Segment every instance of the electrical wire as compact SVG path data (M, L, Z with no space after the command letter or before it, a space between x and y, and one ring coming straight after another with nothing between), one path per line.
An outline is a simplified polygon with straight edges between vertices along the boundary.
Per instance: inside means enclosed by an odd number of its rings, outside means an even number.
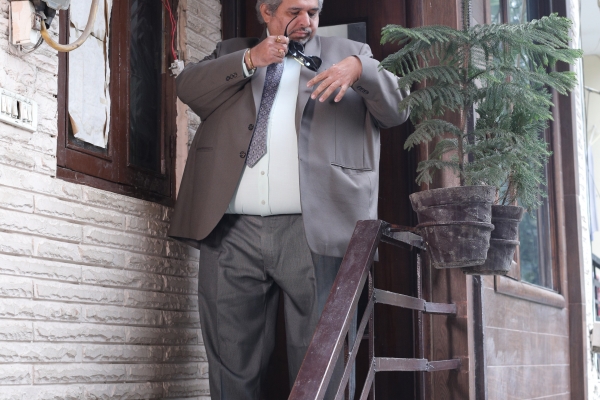
M174 60L178 58L176 50L174 45L177 26L177 22L175 17L173 14L169 0L164 0L167 7L169 13L171 24L171 49Z
M76 49L82 45L91 33L92 29L93 29L96 16L98 9L98 4L99 0L92 0L90 11L87 24L83 32L79 38L75 42L68 44L64 45L57 43L51 38L50 34L47 30L46 26L45 21L41 21L41 35L44 40L51 47L60 52L69 52Z
M21 50L21 51L23 55L28 54L33 52L37 49L43 44L44 40L41 36L40 37L38 40L38 41L34 47L27 51L25 51Z
M176 22L177 22L173 14L170 2L170 0L161 0L163 4L169 15L170 22L171 24L171 52L174 60L178 59L174 44L175 38L176 29L177 27Z

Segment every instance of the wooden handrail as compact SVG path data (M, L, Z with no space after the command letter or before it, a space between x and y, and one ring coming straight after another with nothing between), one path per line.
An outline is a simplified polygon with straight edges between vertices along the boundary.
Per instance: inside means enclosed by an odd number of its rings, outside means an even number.
M460 360L429 361L423 358L409 359L374 357L374 341L373 311L375 302L416 310L420 318L423 313L452 315L456 315L456 306L452 304L429 303L421 298L420 279L417 298L380 290L373 287L372 278L370 273L377 247L380 241L399 246L408 246L418 250L425 250L422 238L411 228L392 225L380 220L358 221L355 229L299 372L288 400L322 400L328 387L352 320L355 317L359 298L366 282L369 277L369 300L357 332L357 338L354 343L349 344L352 348L349 353L344 374L337 390L336 400L341 400L366 326L369 325L369 356L371 364L360 398L365 400L370 394L372 400L375 396L373 382L377 371L412 371L429 372L460 368ZM422 349L422 330L419 323L419 342ZM420 257L417 256L417 275L420 275ZM420 350L418 356L423 357Z
M320 319L291 392L288 400L319 400L323 399L340 352L351 321L357 308L360 294L365 282L384 228L387 224L378 220L358 221L352 237Z

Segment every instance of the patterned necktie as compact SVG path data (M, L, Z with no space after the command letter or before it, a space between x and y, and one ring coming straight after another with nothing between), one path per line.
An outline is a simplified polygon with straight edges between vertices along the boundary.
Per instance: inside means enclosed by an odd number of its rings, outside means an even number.
M248 155L246 159L246 163L249 167L253 167L267 151L267 134L268 120L281 78L283 70L283 63L272 63L267 68L265 82L255 128L253 134L248 151Z

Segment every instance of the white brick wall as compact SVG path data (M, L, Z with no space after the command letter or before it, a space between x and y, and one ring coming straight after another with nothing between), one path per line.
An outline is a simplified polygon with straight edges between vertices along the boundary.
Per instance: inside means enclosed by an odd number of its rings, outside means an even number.
M0 123L0 399L187 399L208 400L208 370L197 310L198 252L168 239L166 235L172 210L159 205L56 179L57 115L57 83L58 59L55 52L45 45L32 54L17 57L8 45L8 0L0 0L0 87L31 97L39 104L39 127L32 133ZM220 39L220 2L216 0L180 0L179 17L181 31L177 44L184 60L193 63L209 54ZM180 104L178 122L178 150L188 146L200 121L186 106ZM179 160L177 174L181 174L184 160ZM51 31L56 32L57 20Z
M186 64L190 62L197 62L212 53L215 48L217 43L221 40L221 5L219 0L180 0L179 4L180 28L179 48L181 49L180 55ZM200 118L188 108L186 116L188 123L188 145L190 144L200 123Z

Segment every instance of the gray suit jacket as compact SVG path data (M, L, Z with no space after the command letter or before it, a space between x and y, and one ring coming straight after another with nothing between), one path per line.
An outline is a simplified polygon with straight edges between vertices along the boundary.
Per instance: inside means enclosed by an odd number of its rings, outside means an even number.
M302 67L296 109L296 124L298 140L301 204L307 240L312 251L322 255L342 257L358 220L377 218L379 154L380 140L379 128L394 126L406 121L407 111L399 112L397 106L405 94L398 89L396 76L386 71L379 71L378 61L373 59L368 45L340 38L316 36L306 44L305 54L320 56L323 61L320 72L349 56L355 55L362 61L363 74L338 104L333 101L333 95L323 103L310 99L311 89L305 85L316 73ZM214 228L225 212L241 176L262 93L266 68L259 68L251 78L243 78L242 59L245 49L258 43L258 39L237 39L220 42L213 54L198 63L188 65L176 80L178 97L200 116L202 122L192 143L173 216L169 235L196 247Z

